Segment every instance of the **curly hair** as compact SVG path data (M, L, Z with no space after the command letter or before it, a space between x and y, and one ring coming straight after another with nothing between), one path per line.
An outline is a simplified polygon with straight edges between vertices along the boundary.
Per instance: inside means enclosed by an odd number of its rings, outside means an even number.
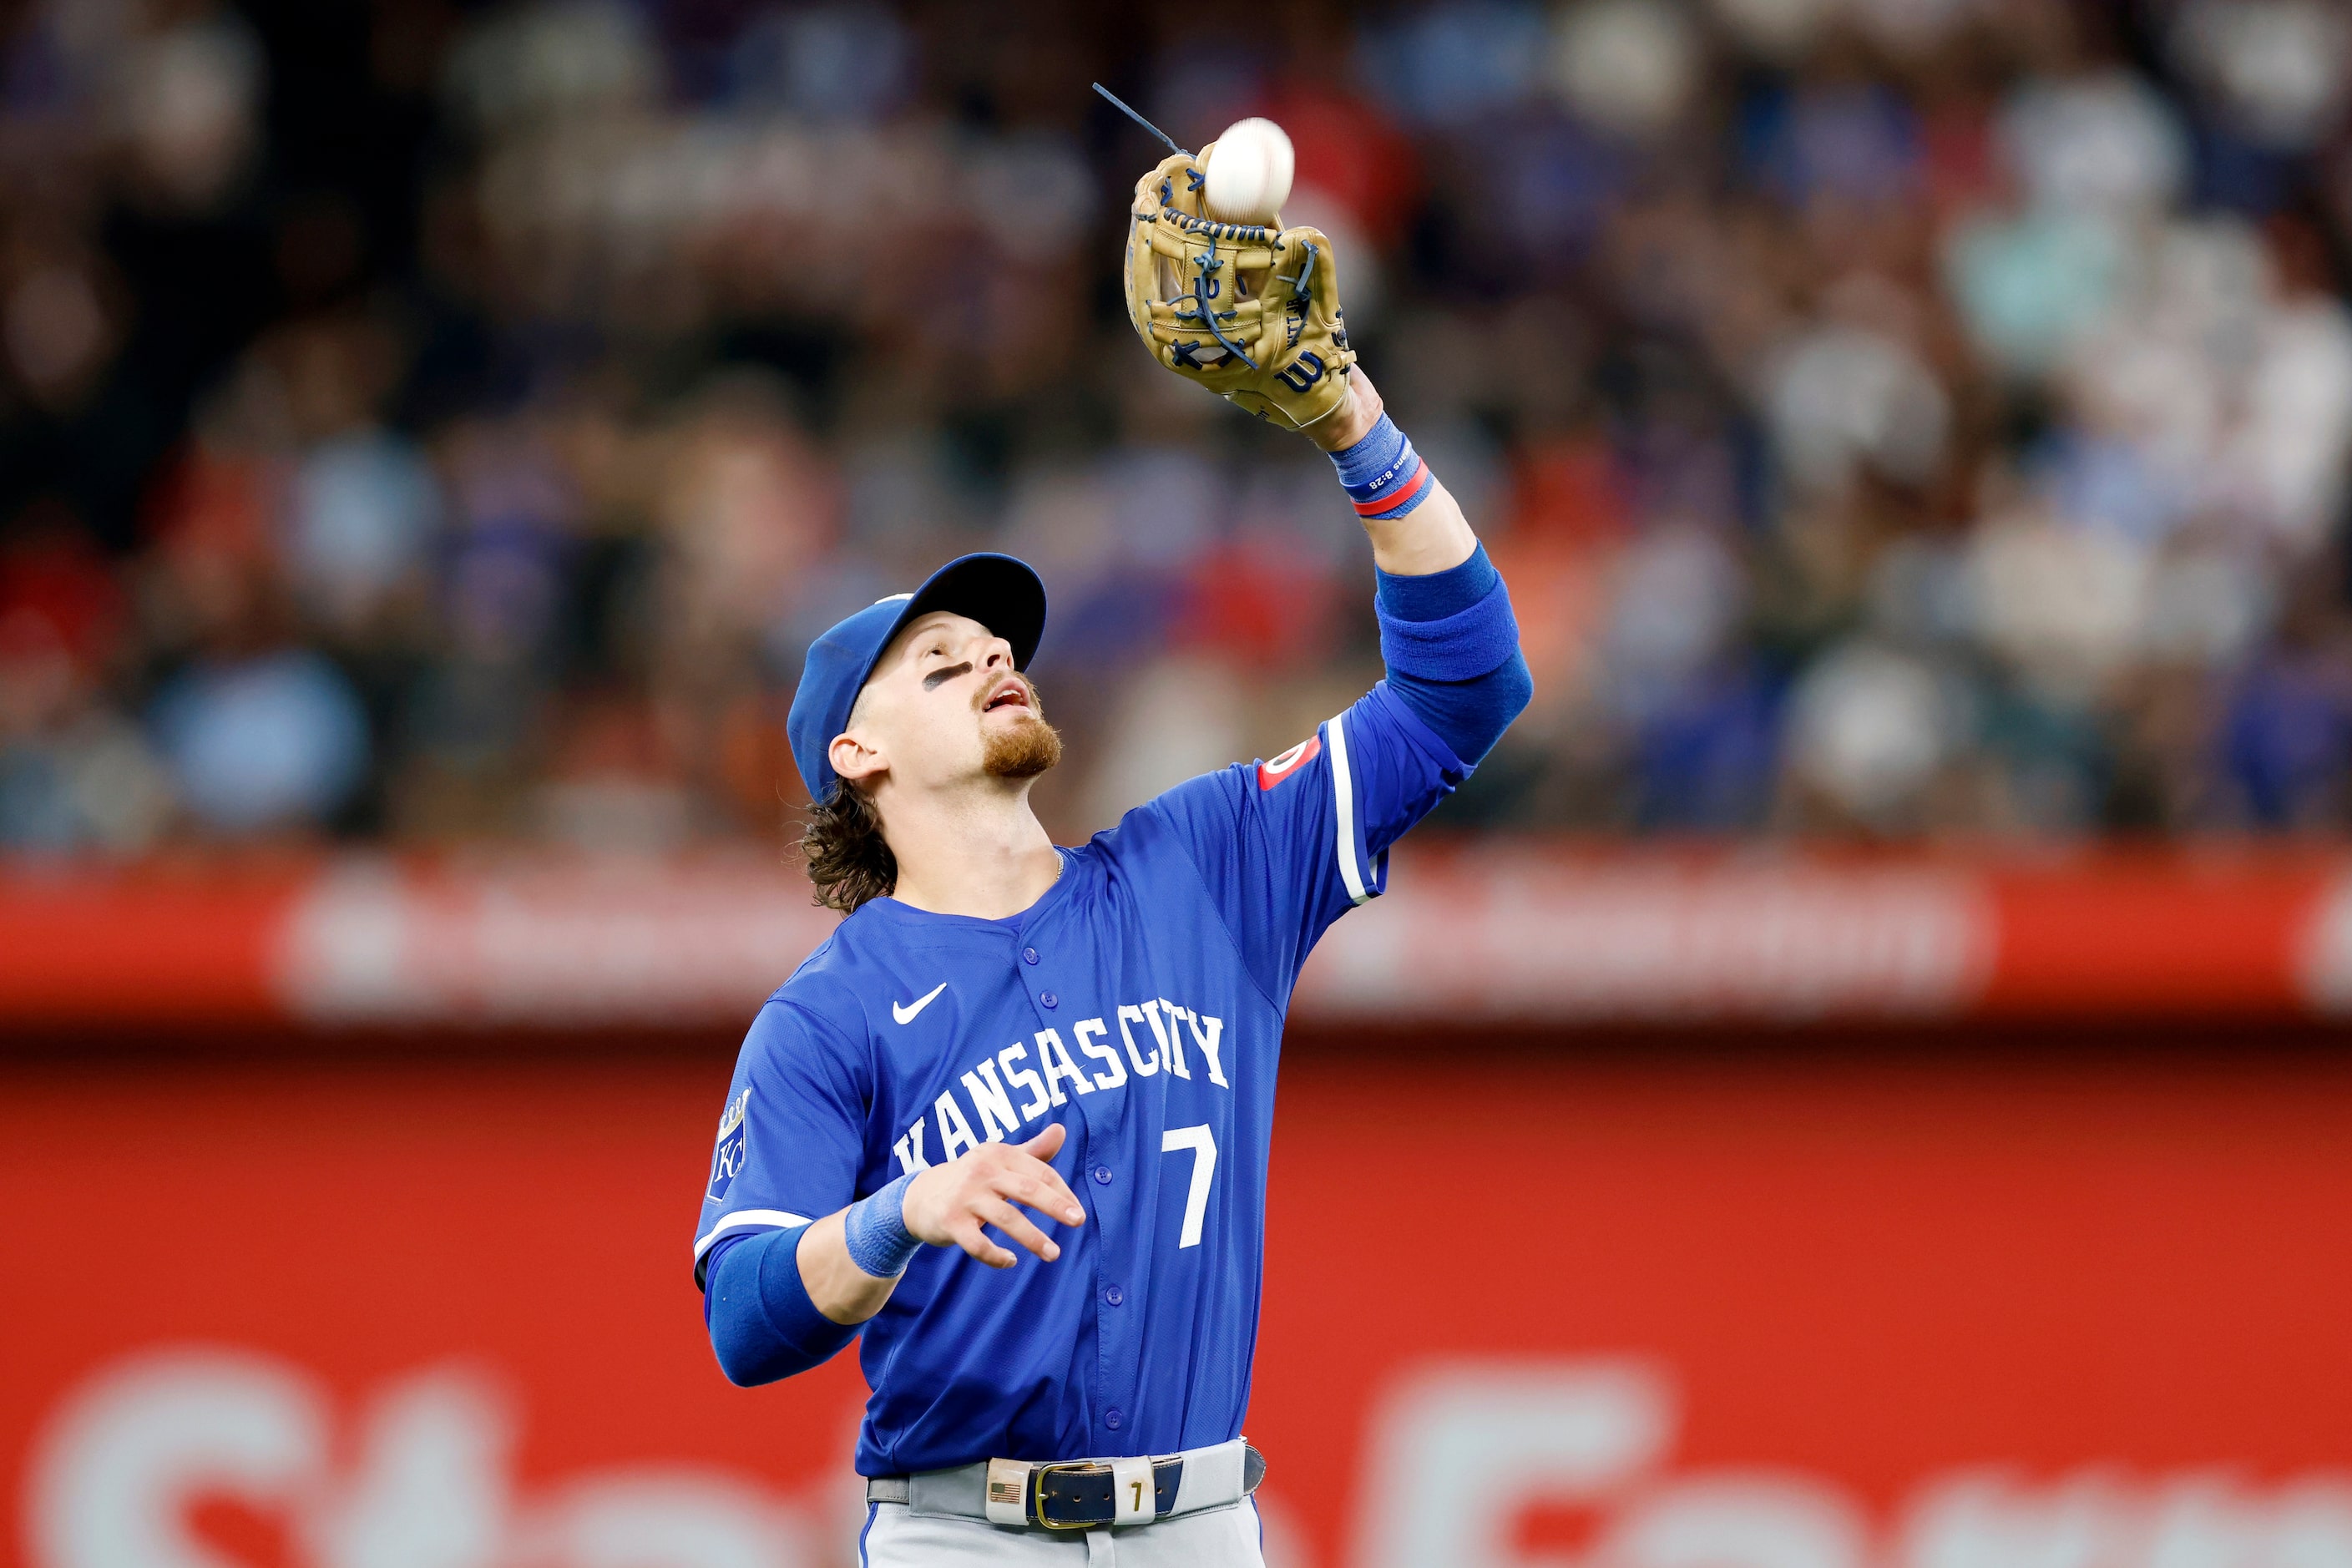
M884 838L878 812L866 795L838 781L824 800L811 806L800 844L800 855L814 889L814 901L847 915L874 899L892 894L898 876L895 856Z

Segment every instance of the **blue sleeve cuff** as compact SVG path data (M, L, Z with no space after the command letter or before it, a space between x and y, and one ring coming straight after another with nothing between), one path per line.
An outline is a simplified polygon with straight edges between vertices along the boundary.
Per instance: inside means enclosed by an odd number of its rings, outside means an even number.
M823 1315L808 1294L797 1266L797 1247L808 1226L750 1237L717 1257L709 1272L706 1305L713 1347L728 1379L744 1387L772 1382L820 1365L855 1339L861 1326L838 1324Z
M1391 688L1404 705L1450 747L1466 769L1483 758L1529 700L1533 685L1519 647L1519 634L1507 586L1481 544L1467 561L1444 572L1414 576L1379 573L1375 607Z
M1451 569L1423 575L1393 574L1376 569L1376 605L1390 615L1408 622L1433 622L1445 619L1473 606L1488 595L1501 579L1482 542L1470 558Z
M1502 667L1519 652L1519 635L1506 584L1487 567L1493 584L1477 602L1436 620L1408 619L1391 612L1375 596L1383 660L1390 672L1450 683L1475 679Z

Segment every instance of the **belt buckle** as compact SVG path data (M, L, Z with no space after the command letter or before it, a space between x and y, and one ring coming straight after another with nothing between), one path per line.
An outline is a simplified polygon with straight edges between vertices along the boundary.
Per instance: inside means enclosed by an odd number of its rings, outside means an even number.
M1033 1469L1030 1483L1030 1512L1033 1521L1040 1528L1058 1531L1082 1531L1103 1527L1100 1523L1050 1521L1045 1515L1044 1504L1045 1496L1045 1477L1050 1473L1070 1473L1108 1472L1111 1468L1090 1460L1078 1460L1038 1464Z

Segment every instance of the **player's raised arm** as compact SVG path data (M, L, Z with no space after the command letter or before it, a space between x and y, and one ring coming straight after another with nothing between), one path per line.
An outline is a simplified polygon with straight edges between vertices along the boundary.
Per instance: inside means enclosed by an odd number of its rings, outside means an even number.
M1465 780L1528 704L1533 690L1507 590L1457 503L1387 413L1347 335L1339 299L1346 262L1320 230L1283 225L1278 211L1289 168L1279 130L1257 121L1234 127L1197 157L1177 151L1137 183L1127 251L1126 300L1136 333L1161 366L1270 423L1302 433L1326 452L1372 547L1385 682L1268 763L1189 781L1150 803L1148 817L1184 844L1254 975L1270 995L1286 996L1307 954L1331 922L1384 889L1387 848Z
M1390 689L1443 740L1466 769L1483 758L1530 700L1533 685L1506 587L1457 502L1385 412L1379 392L1360 368L1350 368L1347 397L1330 417L1307 427L1306 434L1330 455L1372 545L1377 584L1375 601Z
M1507 592L1459 507L1384 410L1379 392L1357 366L1339 301L1341 264L1328 236L1309 226L1283 226L1277 209L1289 190L1289 146L1277 127L1246 121L1195 156L1178 152L1137 183L1124 275L1130 323L1161 365L1267 421L1301 431L1330 455L1373 547L1383 653L1393 693L1451 749L1465 771L1485 756L1533 691Z

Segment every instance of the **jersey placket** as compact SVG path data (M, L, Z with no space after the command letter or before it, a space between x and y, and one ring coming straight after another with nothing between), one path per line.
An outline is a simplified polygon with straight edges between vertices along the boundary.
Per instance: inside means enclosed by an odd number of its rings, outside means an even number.
M1068 1096L1078 1113L1078 1183L1082 1203L1096 1231L1091 1290L1097 1349L1097 1384L1087 1403L1095 1439L1107 1447L1120 1447L1123 1434L1132 1429L1142 1317L1123 1273L1134 1253L1134 1162L1123 1156L1133 1118L1125 1114L1129 1087ZM1072 975L1101 975L1095 954L1081 952L1086 923L1058 910L1024 934L1015 966L1021 973L1041 1027L1053 1028L1067 1042L1073 1021L1104 1012L1104 998L1060 990Z

